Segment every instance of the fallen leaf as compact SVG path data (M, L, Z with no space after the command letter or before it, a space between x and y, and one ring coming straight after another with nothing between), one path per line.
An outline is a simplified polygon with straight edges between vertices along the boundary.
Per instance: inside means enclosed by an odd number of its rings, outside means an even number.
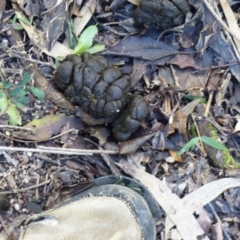
M156 200L163 209L167 215L166 222L166 226L176 226L177 230L180 235L182 239L187 240L197 239L197 237L203 235L204 233L197 221L194 217L193 214L188 211L185 205L183 209L181 199L177 195L173 194L171 189L167 186L165 181L160 180L154 176L146 172L141 166L133 164L127 162L122 160L117 165L123 169L123 171L141 182L152 194ZM169 227L165 233L165 239L168 239L167 236L171 227ZM191 228L188 227L191 226Z
M13 133L13 137L35 141L41 142L42 141L47 141L52 136L60 133L62 127L68 124L69 121L69 128L73 128L78 130L82 130L84 128L80 119L74 116L67 116L64 114L60 114L58 115L47 115L40 119L36 119L25 125L24 128L28 128L32 130L32 133L28 132L24 132L22 131Z
M176 151L173 151L169 150L170 157L171 156L174 160L176 162L182 162L182 157L178 155Z
M202 99L197 99L187 104L186 106L181 109L180 109L174 114L172 122L169 126L168 135L175 132L175 130L176 128L179 132L183 134L186 140L188 140L188 134L186 125L187 123L187 119L189 115L190 114L192 113L194 109L201 100Z
M153 133L148 135L147 135L137 138L133 139L123 142L119 143L119 154L128 154L133 153L139 148L148 140L156 134L157 133Z
M234 129L234 132L236 132L240 131L240 119L238 119Z
M83 17L76 17L74 20L74 28L76 36L78 36L82 31L92 16L95 11L97 3L97 0L89 0L82 8L80 11L80 15Z
M91 136L96 137L99 141L99 145L102 146L107 142L108 135L109 137L111 133L109 128L103 126L97 127L92 127L87 129L87 131L91 133Z
M161 65L163 65L167 62L171 55L178 52L174 47L158 41L152 38L148 37L141 37L141 38L133 36L130 36L125 38L117 44L114 46L107 49L109 50L104 51L103 54L117 55L120 56L136 57L142 59L154 61L154 60L161 59Z
M194 211L200 213L200 212L204 211L203 206L209 203L227 189L240 186L240 179L230 178L225 178L208 183L196 190L187 195L181 200L177 195L173 194L171 189L167 186L164 180L160 180L154 176L146 172L140 164L135 164L122 160L117 165L121 167L124 171L126 173L138 180L152 193L156 200L163 209L167 215L166 220L165 236L167 240L167 235L174 226L177 231L180 238L179 239L189 240L196 239L204 234L204 232L197 221L193 216ZM209 239L207 236L205 239Z
M11 165L12 164L16 169L17 165L18 167L19 161L12 157L7 153L5 151L1 151L0 153L3 154L4 157L7 163Z

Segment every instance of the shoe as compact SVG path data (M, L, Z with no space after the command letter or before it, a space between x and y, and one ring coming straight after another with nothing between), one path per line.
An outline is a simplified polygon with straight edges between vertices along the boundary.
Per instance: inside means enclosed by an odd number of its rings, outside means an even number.
M108 176L97 179L93 181L93 187L81 193L76 195L52 209L37 215L35 215L26 220L24 224L21 228L19 240L63 240L67 239L80 240L156 240L156 220L160 218L161 214L160 208L154 198L145 187L135 180L126 177L116 176Z

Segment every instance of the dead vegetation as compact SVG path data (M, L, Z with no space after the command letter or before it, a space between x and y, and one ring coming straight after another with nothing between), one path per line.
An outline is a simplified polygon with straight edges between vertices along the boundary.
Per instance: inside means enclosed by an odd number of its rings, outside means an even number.
M196 239L200 236L206 239L239 239L239 190L240 98L240 41L239 16L240 4L236 1L228 0L200 1L194 0L184 1L188 8L177 24L171 28L147 18L139 26L140 19L136 20L136 11L140 11L139 1L99 1L95 0L77 1L61 1L2 0L0 4L0 71L1 75L0 92L0 149L1 153L0 176L0 229L8 234L30 215L50 208L59 202L85 189L85 184L100 176L115 175L126 175L138 180L149 189L165 213L161 221L157 222L157 239ZM53 81L59 62L69 54L81 53L87 50L105 56L112 65L117 66L123 73L131 76L131 95L142 95L149 104L149 114L130 140L118 143L113 138L110 125L83 125L87 121L92 123L94 119L68 101L55 87ZM31 73L31 78L27 79L22 76L27 73Z

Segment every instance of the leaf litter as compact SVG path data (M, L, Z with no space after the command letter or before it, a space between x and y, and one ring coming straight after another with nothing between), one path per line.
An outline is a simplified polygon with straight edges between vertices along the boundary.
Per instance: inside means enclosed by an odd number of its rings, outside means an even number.
M32 1L2 1L0 8L0 16L2 28L0 32L1 73L8 82L17 85L21 76L27 71L32 72L35 86L31 83L32 95L29 102L20 110L23 129L19 130L7 124L5 111L1 108L1 146L15 146L15 151L1 150L0 180L3 199L1 207L4 213L0 220L1 229L7 232L17 225L17 218L52 207L58 201L71 196L97 177L113 174L126 174L142 182L151 192L165 213L161 222L157 226L157 239L168 239L196 239L201 236L207 239L220 239L227 236L234 240L239 237L237 229L239 200L239 128L239 83L240 79L239 60L239 28L236 17L240 4L232 1L201 1L189 0L194 14L182 25L166 31L156 28L150 24L144 29L138 28L132 19L135 8L139 5L139 1L112 2L89 0L80 5L78 0L72 6L64 1L36 3ZM98 30L91 37L89 46L82 45L85 51L93 44L97 47L91 51L101 51L106 57L119 63L119 68L130 69L132 85L131 93L145 96L150 104L150 113L132 139L118 144L111 138L108 125L86 130L78 117L59 114L63 112L73 114L76 108L64 98L54 87L52 81L56 67L55 60L73 52L72 44L67 41L75 38L79 40L84 37L84 30L90 27ZM26 147L42 149L39 143L40 140L46 149L59 149L59 154L45 152L41 154L28 152ZM95 151L95 156L75 155L80 148ZM34 95L39 95L37 88L41 88L47 96L42 104ZM60 149L72 151L71 155L60 155ZM73 26L70 30L67 19L73 20ZM23 30L16 30L13 26L17 23ZM26 151L17 151L17 147L23 147ZM179 160L179 153L184 150L185 152ZM13 13L17 16L13 22ZM6 101L2 96L0 101ZM10 210L5 210L9 204ZM12 34L8 34L9 28Z

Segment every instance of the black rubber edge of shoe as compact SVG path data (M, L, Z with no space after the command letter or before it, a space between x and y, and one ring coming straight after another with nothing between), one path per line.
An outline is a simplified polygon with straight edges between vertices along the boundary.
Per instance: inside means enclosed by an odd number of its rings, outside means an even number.
M93 184L97 186L109 184L115 184L125 186L132 189L134 191L141 195L146 201L155 220L156 221L162 219L165 214L164 212L157 202L154 197L149 190L138 181L134 179L128 177L115 175L108 175L110 176L106 176L98 178L93 181Z

